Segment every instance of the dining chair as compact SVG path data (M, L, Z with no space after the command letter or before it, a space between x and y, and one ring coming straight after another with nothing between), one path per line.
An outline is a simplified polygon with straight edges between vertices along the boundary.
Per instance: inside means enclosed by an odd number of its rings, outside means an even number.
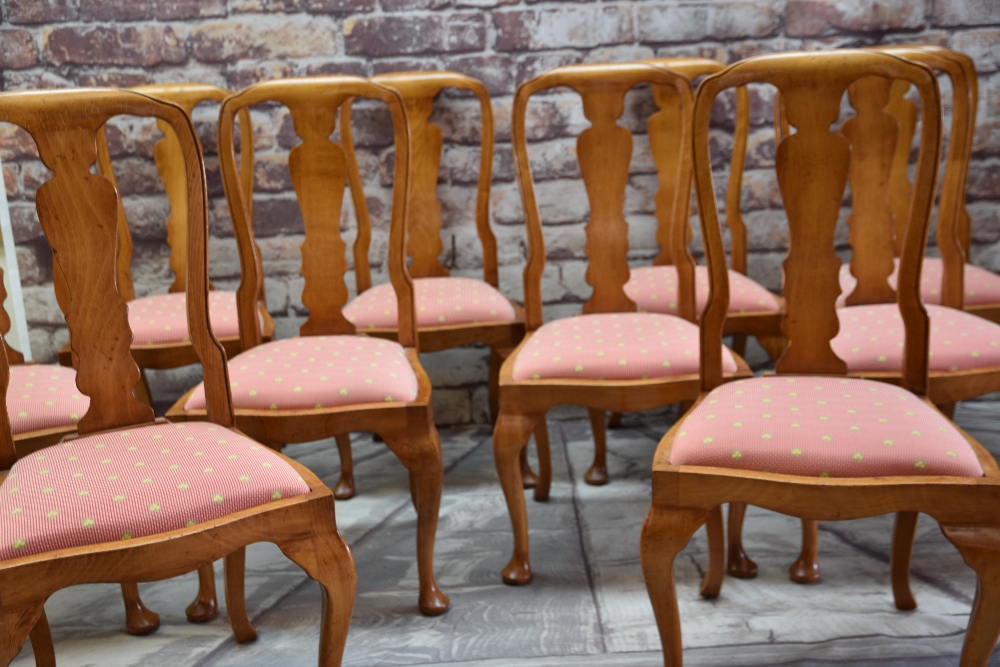
M136 92L108 89L70 89L0 93L0 121L16 124L30 134L52 177L37 189L36 204L39 220L62 277L72 354L77 363L76 386L91 401L76 425L79 434L18 459L5 406L0 411L0 586L0 664L6 665L17 655L29 635L44 664L54 663L44 610L45 600L58 589L85 583L155 581L174 577L225 557L231 585L227 589L230 617L238 642L256 638L243 602L243 568L246 544L269 540L321 584L323 595L319 665L339 666L353 606L356 577L351 553L336 529L333 494L308 469L235 430L224 349L209 328L207 265L207 191L202 153L191 120L180 108ZM152 409L133 394L141 374L132 356L128 308L116 285L116 242L119 193L107 177L90 171L98 157L98 133L109 119L121 115L158 118L170 125L184 156L188 224L187 315L192 344L204 371L208 399L204 419L175 425L155 418ZM7 393L10 375L6 355L0 355L0 386Z
M660 442L653 462L652 502L642 530L640 548L642 567L664 650L664 665L682 665L682 637L672 564L695 531L707 521L710 561L700 592L705 597L718 596L723 578L722 502L740 502L811 520L855 519L891 512L931 514L977 576L977 588L960 664L986 665L1000 630L1000 522L994 509L1000 498L1000 471L992 455L939 412L928 396L930 322L918 288L936 182L940 133L940 109L936 78L924 65L889 54L860 49L750 57L703 81L694 110L695 179L703 238L710 272L710 298L701 322L702 395ZM832 344L838 330L839 258L835 250L835 230L848 177L854 169L852 141L830 127L840 117L843 94L854 85L890 85L893 79L909 80L917 89L923 112L916 177L899 270L898 308L905 327L903 376L900 385L847 376L848 365ZM789 250L784 262L787 352L776 364L776 375L725 382L719 349L729 298L723 243L712 178L708 135L712 102L726 89L751 84L768 84L780 90L794 132L777 145L775 169L789 224ZM875 224L859 217L852 222Z
M170 250L168 265L175 276L166 293L136 297L131 267L133 256L133 240L124 205L119 205L117 273L118 289L129 306L129 323L134 335L133 355L143 375L139 390L142 398L153 405L144 369L170 369L197 363L197 356L190 342L185 321L185 296L187 251L186 188L183 159L177 139L169 125L158 119L157 126L162 135L154 147L154 158L169 204L169 214L165 222L167 244ZM137 86L131 89L152 97L177 104L190 116L197 105L208 102L222 102L231 92L217 86L199 83L163 83ZM235 292L215 289L210 287L209 301L212 327L230 358L240 351ZM241 153L241 178L248 184L254 177L254 158L252 126L249 114L241 114L240 119ZM117 188L118 183L107 142L106 129L102 128L99 139L98 168ZM263 339L273 338L274 322L264 306L263 286L259 298L260 323ZM214 616L214 609L195 610L192 606L188 616L193 620L208 620ZM60 352L60 363L65 366L73 366L68 343ZM55 271L55 283L58 297L62 292L60 275Z
M154 145L154 158L169 204L169 214L165 222L170 253L168 265L175 277L167 292L136 298L132 274L133 240L122 198L119 198L116 273L118 290L129 306L129 324L133 334L132 354L140 369L140 383L136 388L137 395L150 406L154 405L144 369L170 369L197 363L198 357L190 341L186 324L187 240L188 229L186 200L188 195L183 154L172 126L158 118L156 124L163 137ZM132 90L180 106L190 118L197 105L207 102L220 102L232 92L217 86L198 83L166 83L135 86ZM235 292L217 290L209 283L210 324L230 358L240 351ZM185 611L189 622L204 623L216 617L218 609L213 565L207 565L199 569L199 593ZM159 627L158 615L145 607L134 584L123 584L127 631L134 635L150 634ZM240 114L241 159L240 175L245 184L254 178L253 134L249 112ZM102 127L98 136L98 170L118 189L118 182L107 139L107 127ZM274 323L266 309L262 285L259 304L262 338L269 341L273 337ZM68 296L58 266L54 266L54 284L58 301L65 313ZM74 364L70 344L66 343L59 352L60 365L71 368ZM16 381L24 371L12 371L12 381Z
M604 411L641 411L695 398L698 391L697 325L693 323L694 283L681 272L680 289L689 293L687 317L641 312L622 289L629 279L627 222L623 211L633 143L631 132L616 123L623 112L626 93L638 84L673 88L685 106L691 103L690 84L679 75L643 62L568 66L552 69L520 85L515 97L512 125L515 165L527 227L528 259L524 274L526 337L504 363L500 372L500 409L493 440L495 462L508 507L514 534L514 554L502 573L505 583L526 584L533 578L529 561L527 519L518 457L527 440L550 408L562 404L583 405L603 423ZM578 316L543 323L541 279L546 259L542 222L534 188L526 141L526 111L531 95L562 86L569 87L582 98L584 114L591 124L577 139L577 155L590 206L590 218L585 228L588 265L586 280L594 290ZM540 480L534 491L536 500L548 498L551 475L549 452L539 447ZM727 350L723 354L728 378L753 375L743 359ZM673 235L675 258L687 250L684 234ZM687 207L677 196L674 206ZM678 191L689 192L686 183Z
M900 217L907 211L913 188L905 181L914 129L918 120L916 105L905 98L910 82L874 80L853 85L849 91L858 116L844 124L842 132L852 145L851 182L854 202L850 224L851 262L841 266L840 283L843 292L838 300L841 328L831 344L846 363L850 375L900 383L902 372L903 329L895 306L899 253L904 235ZM936 47L894 46L877 49L919 62L950 78L954 92L954 108L938 208L937 243L943 259L923 259L921 290L931 320L929 398L950 418L957 402L1000 390L1000 326L963 309L963 236L964 186L971 146L969 81L963 59ZM818 524L805 520L801 553L789 570L792 580L802 583L819 581ZM742 507L731 506L729 570L734 576L753 576L757 569L742 548ZM912 548L916 515L907 518L908 538L901 536L894 549ZM965 275L979 275L984 270L966 265ZM786 122L776 125L780 134L787 136ZM894 572L894 578L908 581L908 573ZM933 267L945 268L943 280ZM926 276L937 274L937 280L929 283ZM845 282L845 266L850 280Z
M417 560L420 585L419 610L426 615L444 614L450 602L434 581L433 552L442 487L443 469L439 439L432 416L430 383L419 362L413 284L405 263L406 218L410 186L410 133L403 98L393 90L354 75L266 80L228 97L221 105L219 127L220 167L235 229L243 279L237 292L242 352L229 360L236 424L243 431L279 450L286 444L314 441L367 430L380 435L408 470L412 497L417 514ZM244 203L251 198L239 176L235 160L234 125L238 110L265 103L284 105L302 142L290 150L287 162L304 221L305 239L302 244L303 303L310 311L297 337L263 343L256 320L257 299L263 276L251 215ZM383 102L390 110L395 156L387 266L398 304L398 342L359 334L342 310L348 299L346 246L340 231L342 205L348 174L346 147L332 139L340 107L355 96ZM199 419L205 410L205 393L199 385L180 398L166 413L169 420ZM355 255L355 267L368 260Z
M499 291L496 238L490 226L490 200L494 143L492 104L487 88L481 81L459 73L444 71L417 71L379 74L372 81L394 89L402 96L410 125L412 142L411 190L407 252L410 273L414 280L419 349L428 353L477 343L490 348L489 400L491 416L495 419L498 410L497 381L501 362L524 336L524 310ZM474 217L477 235L482 249L483 279L453 275L440 258L444 249L442 203L438 195L438 180L443 148L442 127L431 120L435 99L445 90L471 91L479 102L481 117L480 158ZM358 296L344 306L344 316L359 330L373 336L396 341L398 326L396 295L390 282L372 286L367 262L356 267ZM335 491L339 500L355 495L350 438L346 434L336 438L341 458L341 476ZM351 187L360 189L361 179L349 127L351 102L342 107L341 114ZM371 226L365 197L354 197L359 230L354 255L367 257Z

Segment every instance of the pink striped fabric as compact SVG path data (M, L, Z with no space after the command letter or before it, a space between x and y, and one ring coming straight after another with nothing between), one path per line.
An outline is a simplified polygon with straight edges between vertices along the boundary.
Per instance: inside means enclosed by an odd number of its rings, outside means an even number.
M1000 276L984 269L970 264L964 264L964 306L995 304L1000 303ZM921 295L926 304L941 305L941 288L943 273L943 263L940 258L926 257L924 261L921 274ZM840 281L842 293L838 301L838 306L844 305L846 297L856 287L857 281L851 273L849 264L843 264L840 271ZM899 260L895 259L895 271L888 277L888 284L896 290Z
M54 550L148 536L207 521L276 500L308 493L311 489L291 466L270 449L230 430L209 423L193 422L181 424L162 423L85 437L40 450L16 462L0 488L0 561Z
M366 336L308 336L268 342L235 356L228 364L234 407L238 409L278 410L283 409L315 409L368 403L407 402L414 400L417 394L417 380L404 349L398 343ZM203 409L205 405L204 387L199 385L185 404L185 410Z
M951 422L915 395L895 386L874 381L818 376L779 377L741 379L718 387L684 418L671 449L670 462L675 465L695 465L815 477L942 476L979 477L984 474L973 449Z
M840 332L831 342L832 350L847 363L849 372L876 371L899 371L902 367L904 328L897 304L844 307L838 310L840 321ZM946 372L1000 366L1000 326L966 312L934 305L926 305L931 324L930 341L930 370Z
M71 368L55 365L26 365L11 365L8 390L6 396L6 404L13 434L17 435L49 428L75 425L89 408L90 398L79 391L76 385L76 371Z
M129 325L133 332L134 345L146 345L187 342L189 340L187 323L186 296L185 292L179 292L142 297L129 302ZM210 326L217 337L235 337L239 335L239 330L235 292L221 291L210 291L209 298ZM259 324L263 327L263 318L258 313Z
M549 322L540 327L518 354L514 363L513 378L520 381L546 379L628 380L699 374L700 343L698 326L675 316L647 313L618 313L584 315ZM736 372L737 366L730 350L723 348L723 371Z
M435 277L414 280L415 298L418 327L428 327L491 322L513 322L516 318L516 314L509 300L493 287L484 281L461 277ZM343 311L346 318L361 330L369 328L396 328L398 317L398 304L392 284L386 283L368 289L346 305Z
M630 277L624 288L626 295L635 302L641 311L668 314L677 314L677 271L675 266L654 266L632 269ZM730 298L729 313L760 312L780 312L780 304L776 297L765 288L741 273L730 270L729 275ZM709 288L707 267L697 266L695 270L695 287L696 311L701 314L707 302Z

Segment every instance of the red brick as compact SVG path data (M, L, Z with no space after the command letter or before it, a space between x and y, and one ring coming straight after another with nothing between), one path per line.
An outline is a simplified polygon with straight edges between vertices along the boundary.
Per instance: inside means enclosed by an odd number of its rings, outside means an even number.
M255 83L265 80L287 78L293 76L293 67L286 63L277 63L257 64L250 62L234 65L226 71L226 87L232 90L240 90Z
M561 51L557 52L544 52L537 54L528 54L517 58L517 83L520 84L537 76L546 70L565 65L576 64L582 61L581 55L574 51Z
M984 29L954 33L952 40L952 47L956 50L966 54L973 59L978 72L992 72L1000 70L1000 29Z
M393 73L411 71L431 71L440 70L441 66L437 58L392 58L390 59L381 59L375 62L373 66L373 75L388 73Z
M977 125L974 137L973 153L977 156L1000 156L1000 120L977 120Z
M294 13L302 10L302 0L231 0L230 5L230 9L234 14L239 13Z
M74 83L69 79L52 72L36 68L25 70L11 70L3 72L3 90L22 90L47 89L73 87Z
M7 30L0 30L0 69L22 69L32 67L38 63L39 55L39 50L30 32L18 29L11 29Z
M455 71L462 73L482 81L488 89L491 95L495 96L513 93L515 88L514 75L515 69L509 55L473 55L451 58L446 61L446 68Z
M38 155L36 147L32 138L26 131L14 125L7 123L0 123L0 159L7 161L19 160L28 157L37 157Z
M255 192L284 192L293 190L292 183L288 168L286 156L267 155L256 159L255 170Z
M266 237L304 233L304 224L298 203L294 196L286 197L262 198L255 200L253 220L255 236Z
M169 204L165 197L124 197L123 202L130 230L135 241L166 241L166 229L165 222L169 215Z
M437 10L447 8L453 6L453 0L382 0L381 4L383 11L390 12L400 12L418 10Z
M325 75L340 75L340 74L366 77L368 73L366 63L362 60L347 60L343 58L339 58L321 62L312 62L308 64L305 73L310 76Z
M661 3L639 6L636 11L636 27L640 41L657 43L698 41L707 39L760 38L776 35L781 27L781 17L773 2L751 1L676 3Z
M980 163L975 161L970 164L966 192L969 199L1000 199L1000 162Z
M478 51L485 48L486 40L485 22L482 13L454 13L448 14L391 15L357 18L351 18L345 21L343 31L347 53L377 56Z
M77 81L82 86L95 87L108 87L125 88L145 84L150 82L150 78L148 74L140 72L127 72L115 70L110 71L106 70L94 72L80 75Z
M30 244L16 246L16 255L20 282L22 286L30 286L42 284L51 279L51 252L46 242L37 242Z
M139 26L116 25L89 27L73 27L46 29L43 33L45 59L50 63L59 65L64 64L137 66L152 66L162 64L183 64L187 57L182 39L171 26L151 24Z
M226 10L225 0L79 0L79 16L82 21L135 21L155 19L164 20L181 20L225 16Z
M932 18L935 25L942 26L975 25L987 25L1000 23L1000 4L994 0L933 0Z
M9 199L15 199L20 197L22 193L21 181L19 172L18 165L14 164L4 164L0 173L3 181L6 195Z
M493 13L493 20L496 30L495 48L500 51L521 51L573 47L593 47L606 44L626 43L633 39L632 16L629 5L615 5L607 6L583 5L563 8L498 11Z
M302 0L304 6L309 12L316 13L345 14L350 14L362 12L370 12L375 9L375 0ZM383 9L386 5L383 1Z
M8 0L4 9L3 19L14 24L31 24L54 23L73 20L78 18L77 0Z
M37 215L34 203L28 202L10 202L9 207L13 234L15 243L20 244L44 237Z
M332 22L328 19L321 19L305 16L297 16L261 21L233 21L206 23L192 28L190 40L193 55L202 62L225 62L241 59L296 58L329 56L337 54L337 38Z
M790 36L817 36L835 30L842 30L862 32L877 32L902 29L915 29L924 26L926 0L866 0L862 2L842 2L838 0L788 0L785 19L785 33Z

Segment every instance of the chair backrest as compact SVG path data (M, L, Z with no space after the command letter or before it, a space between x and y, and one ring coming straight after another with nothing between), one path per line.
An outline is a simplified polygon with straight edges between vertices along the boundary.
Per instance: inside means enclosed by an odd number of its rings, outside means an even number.
M893 269L892 257L900 257L914 184L909 180L911 149L919 115L918 105L908 98L910 81L898 80L890 84L870 82L856 84L849 92L859 111L857 118L844 124L844 131L855 153L864 152L863 159L854 161L863 167L848 177L852 187L853 214L879 224L851 225L851 272L857 280L855 288L846 297L846 305L893 302L896 297L887 280ZM969 251L970 231L969 217L965 207L965 184L971 155L977 93L975 69L969 56L931 45L893 45L873 49L921 63L949 77L954 92L954 107L938 208L937 244L944 264L941 293L943 306L962 309L964 300L964 264ZM778 142L788 134L780 94L776 100L776 134Z
M830 342L840 330L836 302L840 292L838 276L841 262L835 250L835 231L848 177L870 167L847 138L856 131L846 127L843 135L829 129L839 119L843 94L848 91L858 113L858 133L864 126L862 115L880 111L885 106L893 79L907 80L917 88L922 110L921 137L915 185L906 226L898 278L898 302L906 330L902 386L921 395L926 392L929 322L919 294L919 277L933 203L940 146L940 102L936 79L926 66L888 54L861 50L843 50L826 52L790 53L748 58L703 81L695 103L693 138L698 206L709 269L710 295L701 324L702 384L706 391L721 383L721 336L730 298L724 250L712 178L708 134L712 101L724 90L753 83L770 83L781 94L786 118L796 131L785 136L776 147L775 170L789 225L789 250L783 264L786 310L781 328L788 342L787 354L776 363L777 373L845 374L847 365L833 352ZM852 214L851 225L879 224ZM854 191L854 207L860 201ZM875 165L884 169L884 159Z
M305 281L301 300L311 313L300 329L301 335L334 335L355 334L355 328L341 312L350 295L344 277L347 270L346 245L339 231L345 186L349 178L350 122L341 126L341 144L332 139L339 111L351 98L360 97L382 101L389 107L393 126L395 160L389 244L388 270L399 304L399 343L408 348L417 346L412 280L405 264L406 219L409 194L410 142L406 108L399 92L360 77L332 76L267 81L255 84L225 99L219 114L219 158L225 191L233 219L243 276L236 295L242 348L246 350L261 343L256 307L263 280L259 250L254 239L251 213L246 203L253 195L241 180L236 166L234 134L236 112L260 103L280 103L287 108L301 142L289 152L289 170L305 224L301 271ZM355 274L367 272L367 255L361 267L355 253ZM351 183L355 202L364 195Z
M133 339L127 316L128 308L116 286L116 249L119 194L107 177L90 172L98 157L98 134L107 121L119 114L164 119L176 135L183 155L187 188L188 252L188 318L191 342L204 368L209 418L216 423L231 425L233 420L224 350L209 329L207 298L207 193L202 152L190 119L179 106L134 92L108 89L71 89L1 93L0 98L0 121L18 125L32 136L43 164L51 171L51 178L36 190L37 215L65 285L67 302L65 310L72 352L78 362L77 387L90 398L90 409L77 424L80 434L153 422L154 412L132 394L141 374L129 351Z
M965 189L972 148L978 101L977 77L973 61L967 55L932 45L881 46L876 49L925 64L937 73L945 74L950 81L953 97L952 117L938 208L936 240L944 267L941 290L942 305L962 309L964 301L964 265L969 255L971 239L970 218L966 208ZM894 251L897 257L901 251L902 235L901 221L905 219L906 204L909 200L913 186L909 179L908 169L917 113L916 105L904 97L907 85L894 85L892 98L885 110L899 122L899 138L896 145L889 190L889 204L893 213L895 238Z
M689 118L692 96L691 84L684 76L650 64L639 62L566 66L552 69L520 85L515 96L512 123L512 137L515 165L527 229L528 259L524 273L524 295L527 330L535 330L543 323L541 281L546 259L543 233L527 149L526 126L527 103L532 95L557 87L569 87L582 98L584 115L592 124L577 138L577 158L590 205L590 217L585 229L589 264L585 277L593 289L592 297L583 305L583 313L634 312L637 305L626 296L623 288L630 275L628 260L628 227L624 215L624 203L633 143L631 132L616 123L624 109L625 94L638 84L650 84L656 100L680 108L679 119ZM679 284L678 307L682 317L694 320L694 264L687 248L687 234L682 225L673 225L670 243L672 261L678 265ZM678 183L671 203L671 220L681 220L689 202L677 194L690 192L690 170L684 170L685 151L679 151L675 173L688 180ZM651 133L664 131L656 114L650 120ZM660 89L671 88L680 101L678 107Z
M175 275L168 292L183 292L186 288L187 237L186 201L187 191L182 154L177 138L169 124L157 118L157 126L163 136L154 146L154 160L162 181L169 205L169 215L165 222L167 233L166 241L170 250L169 266ZM232 92L212 84L190 83L165 83L135 86L131 89L154 98L178 104L190 117L197 105L208 101L221 102ZM123 297L127 302L135 298L131 270L133 243L125 210L121 208L119 214L118 285ZM249 113L244 112L239 115L241 142L241 176L248 190L254 176L253 133ZM103 128L99 145L99 171L118 187Z
M435 99L445 89L465 90L473 93L479 101L481 120L480 162L475 216L476 228L483 251L483 267L484 281L498 288L497 248L496 239L490 226L490 194L494 145L494 128L490 95L485 85L481 81L456 72L442 71L415 71L375 75L371 80L399 92L405 104L412 142L407 254L412 260L408 269L414 278L449 276L449 270L439 261L444 245L440 234L443 226L442 203L438 196L438 178L443 146L442 128L430 121ZM362 196L357 209L359 232L361 227L370 228L367 206ZM350 151L349 169L356 174L359 166ZM347 103L341 113L342 119L349 117L351 104ZM365 276L364 287L370 286L370 280ZM360 275L358 292L363 291ZM368 254L366 246L361 252Z

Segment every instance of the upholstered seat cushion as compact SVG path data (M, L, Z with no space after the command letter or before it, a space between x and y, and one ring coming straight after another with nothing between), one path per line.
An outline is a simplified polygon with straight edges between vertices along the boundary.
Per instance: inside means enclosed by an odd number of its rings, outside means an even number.
M640 311L668 314L676 314L678 285L676 266L653 266L633 269L624 288L626 295L636 303ZM730 296L729 313L755 312L779 312L781 307L776 297L765 288L741 273L729 270ZM707 267L697 266L695 270L695 287L696 309L698 313L703 311L708 297L709 285Z
M146 296L129 302L129 325L133 332L134 345L147 345L188 342L188 333L186 303L186 294L182 292ZM224 338L239 336L239 327L235 292L221 291L210 291L209 298L210 326L217 337ZM258 319L263 327L263 319L258 313Z
M278 410L309 409L369 403L406 402L414 400L417 394L417 379L402 347L395 342L363 336L308 336L265 343L235 356L228 364L234 407L238 409ZM200 384L185 403L185 410L203 409L205 405L204 387Z
M71 368L55 365L15 365L10 367L10 376L6 403L12 431L16 435L43 429L66 426L74 426L86 412L89 407L89 397L81 393L76 386L76 371Z
M984 474L974 451L952 423L912 393L895 386L874 381L817 376L775 377L742 379L716 388L684 418L671 448L671 464L708 466L806 476L841 477L924 476L931 475L978 477Z
M513 379L521 381L547 379L631 380L698 374L700 353L699 327L676 316L648 313L621 313L584 315L552 321L539 328L521 350L514 361ZM723 347L723 371L736 372L737 365L730 351Z
M970 264L965 264L964 281L964 306L1000 304L1000 276L984 269ZM921 294L925 303L939 305L941 301L941 288L943 273L943 263L940 258L926 257L921 272ZM838 301L838 306L843 306L847 297L857 284L857 280L850 272L849 264L843 264L840 271L840 281L842 293ZM895 271L888 277L888 284L896 290L899 260L895 259Z
M89 436L45 448L16 462L0 489L0 561L55 550L153 535L214 519L279 499L309 493L309 487L289 464L268 448L230 430L208 423L191 422L183 424L156 424Z
M516 314L509 300L495 288L484 281L461 277L435 277L414 280L414 294L418 327L428 327L493 322L511 322L516 320ZM346 318L361 330L372 328L396 328L398 319L398 304L395 292L389 282L368 289L346 305L343 311Z
M838 310L840 318L840 333L830 342L834 352L847 363L849 372L878 371L899 371L902 367L904 328L897 304L879 304L875 305L846 307ZM959 310L932 305L926 305L931 324L930 341L930 371L945 372L1000 366L1000 325Z

